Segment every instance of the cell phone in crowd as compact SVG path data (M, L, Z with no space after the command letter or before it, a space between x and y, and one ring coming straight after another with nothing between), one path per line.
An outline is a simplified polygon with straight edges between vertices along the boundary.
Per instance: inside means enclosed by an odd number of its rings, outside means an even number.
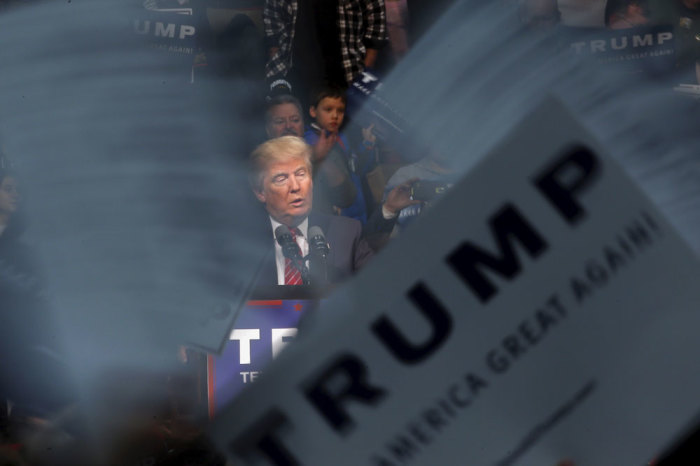
M430 201L443 194L452 184L441 181L435 181L419 180L412 184L410 196L411 200Z
M317 123L313 122L309 124L311 128L316 134L321 135L323 131L323 130Z

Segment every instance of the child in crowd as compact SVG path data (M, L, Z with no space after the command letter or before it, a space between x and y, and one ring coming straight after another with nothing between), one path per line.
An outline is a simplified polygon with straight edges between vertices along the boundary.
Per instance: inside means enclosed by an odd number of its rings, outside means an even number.
M368 219L368 202L371 198L364 185L365 175L376 166L376 152L375 147L376 139L371 126L362 130L362 150L354 151L344 133L340 131L344 121L346 102L345 89L338 87L328 86L319 89L312 94L309 112L312 119L311 129L307 130L304 136L307 142L314 147L321 136L329 146L327 157L339 156L347 167L350 173L352 181L358 191L355 200L350 206L339 210L341 215L357 219L364 225Z

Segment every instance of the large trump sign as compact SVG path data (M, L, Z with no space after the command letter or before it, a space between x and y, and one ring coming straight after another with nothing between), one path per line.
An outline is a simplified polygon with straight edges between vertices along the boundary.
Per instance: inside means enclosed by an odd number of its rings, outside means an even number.
M519 465L552 464L567 456L583 464L641 464L651 458L685 426L699 407L700 378L696 360L700 345L697 339L700 267L695 256L651 203L558 103L548 100L423 217L377 257L375 262L325 303L334 314L319 312L306 334L280 356L253 388L245 392L215 420L214 436L230 457L247 464L440 465Z

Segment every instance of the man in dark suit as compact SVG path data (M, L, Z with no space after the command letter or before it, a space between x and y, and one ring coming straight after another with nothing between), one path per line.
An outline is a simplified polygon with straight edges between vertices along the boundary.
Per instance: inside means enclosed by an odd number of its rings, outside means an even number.
M361 237L362 229L360 223L354 219L311 212L313 200L311 149L302 139L294 136L282 136L259 145L251 155L251 185L256 198L264 205L269 217L269 232L274 251L259 274L258 285L280 285L301 284L299 269L292 261L285 260L282 249L275 239L274 231L282 224L292 230L301 255L305 258L309 253L308 231L315 226L321 228L329 245L329 250L326 262L328 283L334 284L350 276L372 257L373 252Z

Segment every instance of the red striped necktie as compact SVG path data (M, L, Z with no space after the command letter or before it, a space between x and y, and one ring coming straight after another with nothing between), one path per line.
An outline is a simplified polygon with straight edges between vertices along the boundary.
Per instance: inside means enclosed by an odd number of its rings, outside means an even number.
M303 282L300 270L297 268L289 258L285 258L285 285L302 285ZM296 244L296 237L302 235L299 229L295 227L289 229ZM299 250L299 255L302 255L297 243L297 247Z

